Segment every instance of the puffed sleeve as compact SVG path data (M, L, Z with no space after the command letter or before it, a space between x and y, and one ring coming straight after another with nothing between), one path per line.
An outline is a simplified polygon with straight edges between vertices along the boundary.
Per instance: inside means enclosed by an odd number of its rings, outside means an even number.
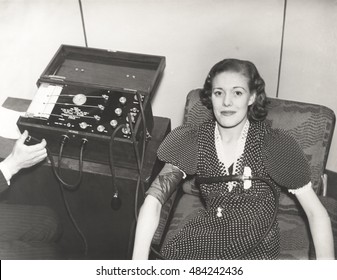
M311 176L310 165L302 149L296 140L286 131L278 129L271 129L266 134L264 140L264 146L262 151L262 155L265 167L270 177L279 185L287 188L289 191L294 193L295 190L310 185Z
M169 163L177 167L186 174L191 175L195 174L197 169L197 155L198 143L197 139L198 135L198 126L194 125L183 125L176 128L170 132L161 144L158 150L157 154L159 159L164 162Z

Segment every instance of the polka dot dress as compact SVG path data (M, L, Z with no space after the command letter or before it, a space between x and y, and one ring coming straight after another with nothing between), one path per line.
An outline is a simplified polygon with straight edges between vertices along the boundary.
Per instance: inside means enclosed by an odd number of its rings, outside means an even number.
M256 248L252 249L265 233L272 220L275 207L275 202L270 187L261 181L252 181L251 188L245 189L242 182L224 182L205 184L200 184L200 191L207 207L202 210L184 225L164 246L161 252L166 259L276 259L279 253L279 232L276 220L271 230L264 239ZM173 131L161 146L158 152L158 157L162 160L173 164L189 174L196 174L202 177L213 177L227 175L232 172L242 174L244 167L249 166L253 175L268 178L262 159L262 150L263 140L267 130L264 122L252 122L247 133L243 153L232 168L226 168L219 158L215 143L215 123L211 121L197 127L185 126Z

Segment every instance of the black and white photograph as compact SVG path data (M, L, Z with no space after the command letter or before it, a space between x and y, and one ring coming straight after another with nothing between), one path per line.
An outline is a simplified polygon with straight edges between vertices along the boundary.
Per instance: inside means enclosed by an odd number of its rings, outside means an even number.
M229 276L245 279L270 277L279 263L311 277L331 272L337 258L337 139L335 131L337 104L337 0L21 0L0 0L0 224L0 260L5 265L4 280L21 276L38 280L37 268L47 268L56 280L70 266L68 276L91 280L101 276L129 279L138 277L155 276L165 279L200 276L207 278ZM265 274L254 271L254 265L266 269Z

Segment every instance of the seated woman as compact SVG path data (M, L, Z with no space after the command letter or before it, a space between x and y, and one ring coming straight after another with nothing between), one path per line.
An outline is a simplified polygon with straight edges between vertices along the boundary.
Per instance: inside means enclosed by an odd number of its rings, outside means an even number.
M0 260L17 259L56 259L60 257L55 242L60 237L61 229L56 215L50 208L43 206L10 204L4 203L0 203ZM38 144L30 146L24 144L28 134L26 130L17 141L10 155L0 163L0 193L6 190L9 186L9 182L13 175L14 175L22 169L35 165L45 159L47 155L45 140Z
M166 201L179 183L187 175L195 175L205 204L205 209L196 212L171 239L166 242L160 252L167 259L277 259L280 251L280 241L278 224L275 214L277 207L280 186L285 187L296 196L307 215L315 247L317 259L334 259L333 240L330 219L311 186L309 165L300 147L292 137L283 131L271 129L264 121L267 114L266 103L265 85L256 68L251 62L234 59L226 59L214 65L206 79L201 97L204 104L213 110L214 120L198 125L184 125L173 130L162 143L158 151L158 157L166 164L148 191L147 196L141 208L138 221L133 255L133 259L148 259L151 241L158 224L162 204ZM218 179L246 173L267 180L238 181ZM285 155L289 156L288 160L280 165L274 161L280 157L284 160Z

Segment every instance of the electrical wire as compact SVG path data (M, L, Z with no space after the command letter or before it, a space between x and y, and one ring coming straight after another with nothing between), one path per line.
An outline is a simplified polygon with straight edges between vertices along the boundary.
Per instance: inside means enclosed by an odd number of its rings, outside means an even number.
M143 126L143 133L142 142L141 157L138 150L136 137L134 129L133 130L132 118L130 112L128 115L128 119L129 125L131 132L131 137L134 149L137 164L138 174L136 188L134 207L134 214L136 222L138 221L138 208L139 188L141 187L143 198L145 195L145 190L144 185L141 179L141 177L145 156L146 145L147 133L147 127L145 115L143 106L142 101L142 97L141 95L137 90L136 94L140 109L142 126Z
M143 166L145 158L146 145L146 141L148 136L147 133L148 133L147 128L147 124L144 109L142 102L142 97L141 95L138 91L136 92L137 98L139 101L140 99L139 103L141 115L141 119L143 127L142 147L141 162L140 169L140 173L141 173ZM141 184L143 197L144 195L145 197L145 191L144 186L145 185Z
M109 164L111 176L113 191L113 196L112 200L111 205L114 210L118 210L121 202L119 198L119 193L118 188L116 183L116 179L115 164L112 151L113 145L117 132L125 126L126 125L122 124L116 127L116 128L111 135L109 143Z
M136 94L139 101L140 110L142 123L143 125L143 140L142 145L143 143L142 150L142 159L144 159L145 155L146 140L147 136L147 124L144 109L142 103L142 98L139 92L137 90Z
M82 4L81 0L77 1L79 2L79 4L81 16L82 25L84 37L85 42L85 46L88 47L87 37L86 32L85 25L84 16Z
M141 155L139 154L139 150L137 146L137 140L132 121L132 116L129 112L128 117L128 122L131 134L131 140L133 145L137 167L138 173L136 187L135 195L134 210L135 220L137 223L138 217L138 206L139 190L141 186L143 197L145 193L144 185L141 179L142 171L144 163L146 145L147 133L147 127L144 110L142 103L142 96L136 91L137 98L139 102L143 131L142 144ZM116 184L115 163L113 158L112 147L115 137L118 131L126 126L122 124L115 129L110 138L109 147L109 163L112 180L112 184L114 189L114 198L118 199L118 189Z
M142 153L141 157L140 157L138 148L136 144L135 131L134 133L133 126L131 120L131 114L128 115L129 125L131 130L131 134L132 140L134 146L134 150L136 158L138 170L138 175L136 191L135 198L135 209L134 207L135 215L135 219L137 224L138 218L138 201L139 185L143 186L142 187L143 196L145 196L145 192L143 183L141 180L141 174L144 162L145 156L146 145L147 133L147 127L144 109L141 102L141 96L138 91L137 93L136 91L137 98L139 101L141 116L143 129L142 146ZM151 244L150 248L153 253L160 259L164 259L164 258Z
M61 177L58 171L60 169L63 152L63 149L66 142L66 137L62 137L64 138L62 139L58 156L58 167L56 167L53 157L49 149L47 149L47 154L50 161L51 162L52 170L55 176L60 183L67 189L71 191L73 191L77 190L81 182L83 175L83 152L87 141L86 139L82 139L82 141L79 156L79 174L76 182L72 184L71 184L64 181Z
M142 152L140 157L139 152L137 145L137 141L135 133L132 122L132 117L129 112L128 117L129 126L131 134L131 140L133 145L137 166L138 173L136 186L134 214L137 222L138 216L138 200L139 188L141 187L143 196L145 193L144 186L141 180L141 174L143 166L145 154L146 141L147 135L146 123L144 109L142 105L142 98L140 94L136 91L137 98L139 102L141 116L143 127L143 131ZM114 193L112 201L112 208L115 210L119 209L121 203L119 199L118 188L116 184L115 163L113 158L112 147L117 132L126 125L122 124L115 129L110 138L109 147L109 163L112 180L112 184L114 189Z
M275 187L272 186L271 182L270 182L264 178L260 177L252 177L251 180L257 180L262 181L268 185L272 191L274 199L274 203L275 201L273 216L272 214L271 220L268 227L265 232L261 237L258 242L255 243L248 251L241 255L238 259L242 259L250 253L261 244L261 243L269 233L274 225L277 217L279 205L279 198L278 193Z
M249 176L239 175L231 175L229 176L220 176L207 178L197 177L196 180L197 183L215 183L227 181L234 181L255 180L262 181L268 185L272 191L274 199L274 211L269 224L265 232L257 242L243 254L236 259L242 259L250 253L259 245L260 245L272 228L273 227L276 220L279 206L279 198L278 193L276 189L269 180L266 179L262 177Z
M68 202L66 199L64 191L64 187L63 187L62 183L59 182L59 186L61 193L62 199L66 209L68 216L69 217L71 222L79 235L83 243L84 249L84 255L87 256L88 254L88 244L85 236L83 232L78 225L72 213Z
M134 206L135 204L134 210L134 214L136 222L137 222L138 218L138 199L139 189L141 185L143 193L144 196L144 187L143 183L141 179L141 175L143 167L144 159L144 152L142 152L142 157L140 157L134 130L133 125L131 119L131 114L128 115L129 124L131 132L131 137L133 145L136 160L137 164L137 168L138 172L136 188ZM145 141L143 137L143 142Z
M83 138L81 144L79 160L79 171L80 171L77 182L73 184L66 183L60 176L61 169L61 165L63 150L64 146L66 142L66 137L63 137L62 142L61 140L60 148L58 156L58 166L56 171L56 166L52 155L49 149L47 147L47 154L52 166L52 170L58 181L61 194L62 198L64 204L69 218L75 229L79 235L83 243L84 249L84 255L87 256L88 254L88 244L85 236L83 232L78 225L72 213L69 205L67 201L65 196L64 189L71 191L77 190L79 186L83 176L83 153L87 140Z
M286 18L287 4L287 0L284 0L283 18L282 28L281 43L280 51L279 62L278 75L277 82L276 97L279 97L279 92L280 80L282 64L283 54L284 39L285 27Z

